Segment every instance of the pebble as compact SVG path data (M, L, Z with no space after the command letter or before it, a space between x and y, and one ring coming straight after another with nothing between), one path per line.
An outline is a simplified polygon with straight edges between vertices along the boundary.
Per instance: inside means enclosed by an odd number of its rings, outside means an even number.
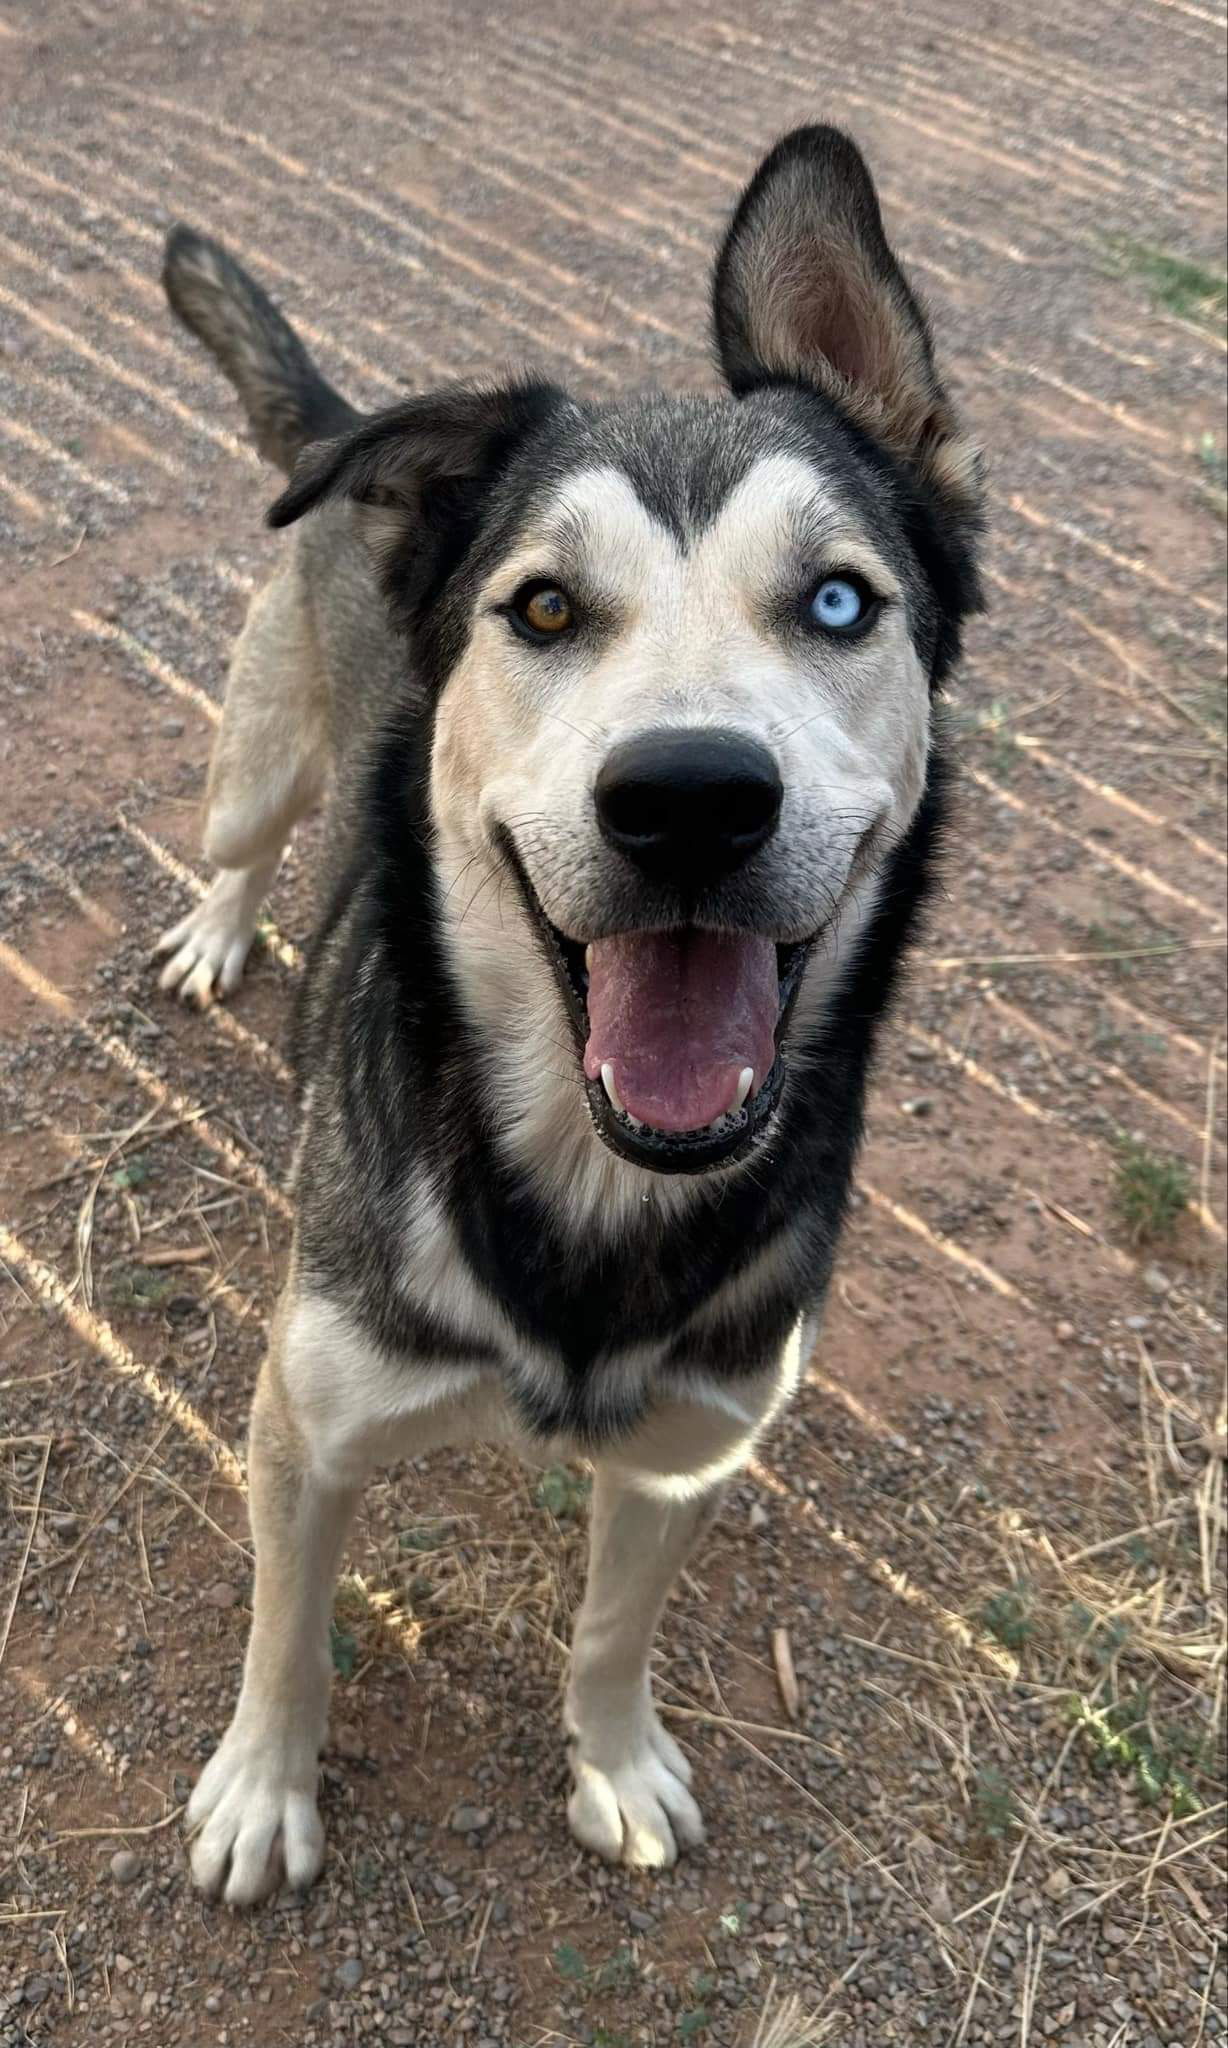
M207 1587L201 1595L202 1603L217 1610L231 1609L238 1604L241 1596L237 1588L227 1582L219 1581Z
M491 1812L489 1808L460 1803L453 1811L449 1823L452 1831L461 1834L481 1832L490 1824Z
M345 1990L355 1990L361 1984L364 1972L360 1959L350 1957L337 1966L334 1974L336 1985Z
M122 1849L115 1852L110 1859L110 1869L112 1877L118 1884L127 1885L134 1883L141 1873L142 1864L138 1855L131 1850Z

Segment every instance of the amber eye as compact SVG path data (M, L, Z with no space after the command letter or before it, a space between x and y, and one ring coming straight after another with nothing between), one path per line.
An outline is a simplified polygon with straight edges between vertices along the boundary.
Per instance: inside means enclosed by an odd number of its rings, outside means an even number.
M527 637L538 640L558 638L574 624L573 606L565 591L550 582L534 581L523 585L511 601L510 612L513 621Z

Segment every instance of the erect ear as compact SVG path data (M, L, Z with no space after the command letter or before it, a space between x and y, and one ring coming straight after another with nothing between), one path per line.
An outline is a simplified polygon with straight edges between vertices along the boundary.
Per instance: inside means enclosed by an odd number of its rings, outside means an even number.
M416 397L366 419L353 432L308 445L299 456L289 484L267 513L267 524L283 528L326 501L344 497L363 509L363 532L380 566L386 568L411 530L424 535L445 521L471 523L484 491L495 481L524 437L566 400L553 386L523 382L486 390L458 387Z
M962 432L935 369L928 323L885 239L875 185L852 139L833 127L812 126L789 133L768 155L738 203L718 259L713 286L714 325L721 365L736 396L774 379L801 382L826 393L890 451L916 467L942 494L952 512L975 517L982 490L977 450Z

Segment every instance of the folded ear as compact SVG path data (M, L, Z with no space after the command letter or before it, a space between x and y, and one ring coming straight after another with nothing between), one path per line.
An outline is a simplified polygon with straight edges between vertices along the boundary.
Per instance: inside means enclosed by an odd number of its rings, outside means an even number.
M415 529L424 536L443 521L471 521L486 489L494 482L523 438L566 400L551 386L525 382L485 390L460 387L416 397L364 420L353 432L308 445L299 456L289 484L267 513L267 524L283 528L326 501L345 498L362 508L364 536L381 567L387 567L402 541Z
M713 288L714 325L721 365L736 396L774 379L801 382L824 392L893 453L912 464L943 494L951 510L975 517L981 494L980 462L974 445L962 432L935 369L928 323L885 239L876 191L864 161L851 139L833 127L813 126L791 132L769 154L739 201L718 259Z

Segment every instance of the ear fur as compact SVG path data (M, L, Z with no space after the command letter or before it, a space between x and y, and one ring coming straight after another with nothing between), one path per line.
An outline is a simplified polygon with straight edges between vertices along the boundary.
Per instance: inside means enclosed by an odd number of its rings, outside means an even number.
M431 525L433 512L486 489L504 467L517 443L561 401L563 395L546 384L523 382L487 389L456 387L416 397L365 419L353 432L309 445L298 457L289 485L266 513L268 525L282 529L325 502L344 497L363 509L365 535L378 559L385 562L415 525Z
M949 512L975 522L981 503L981 464L976 448L960 427L935 368L929 325L885 238L877 195L867 166L852 140L837 128L813 125L789 133L768 155L738 203L718 258L713 285L714 328L721 365L735 396L771 381L801 382L831 397L855 422L938 491Z

